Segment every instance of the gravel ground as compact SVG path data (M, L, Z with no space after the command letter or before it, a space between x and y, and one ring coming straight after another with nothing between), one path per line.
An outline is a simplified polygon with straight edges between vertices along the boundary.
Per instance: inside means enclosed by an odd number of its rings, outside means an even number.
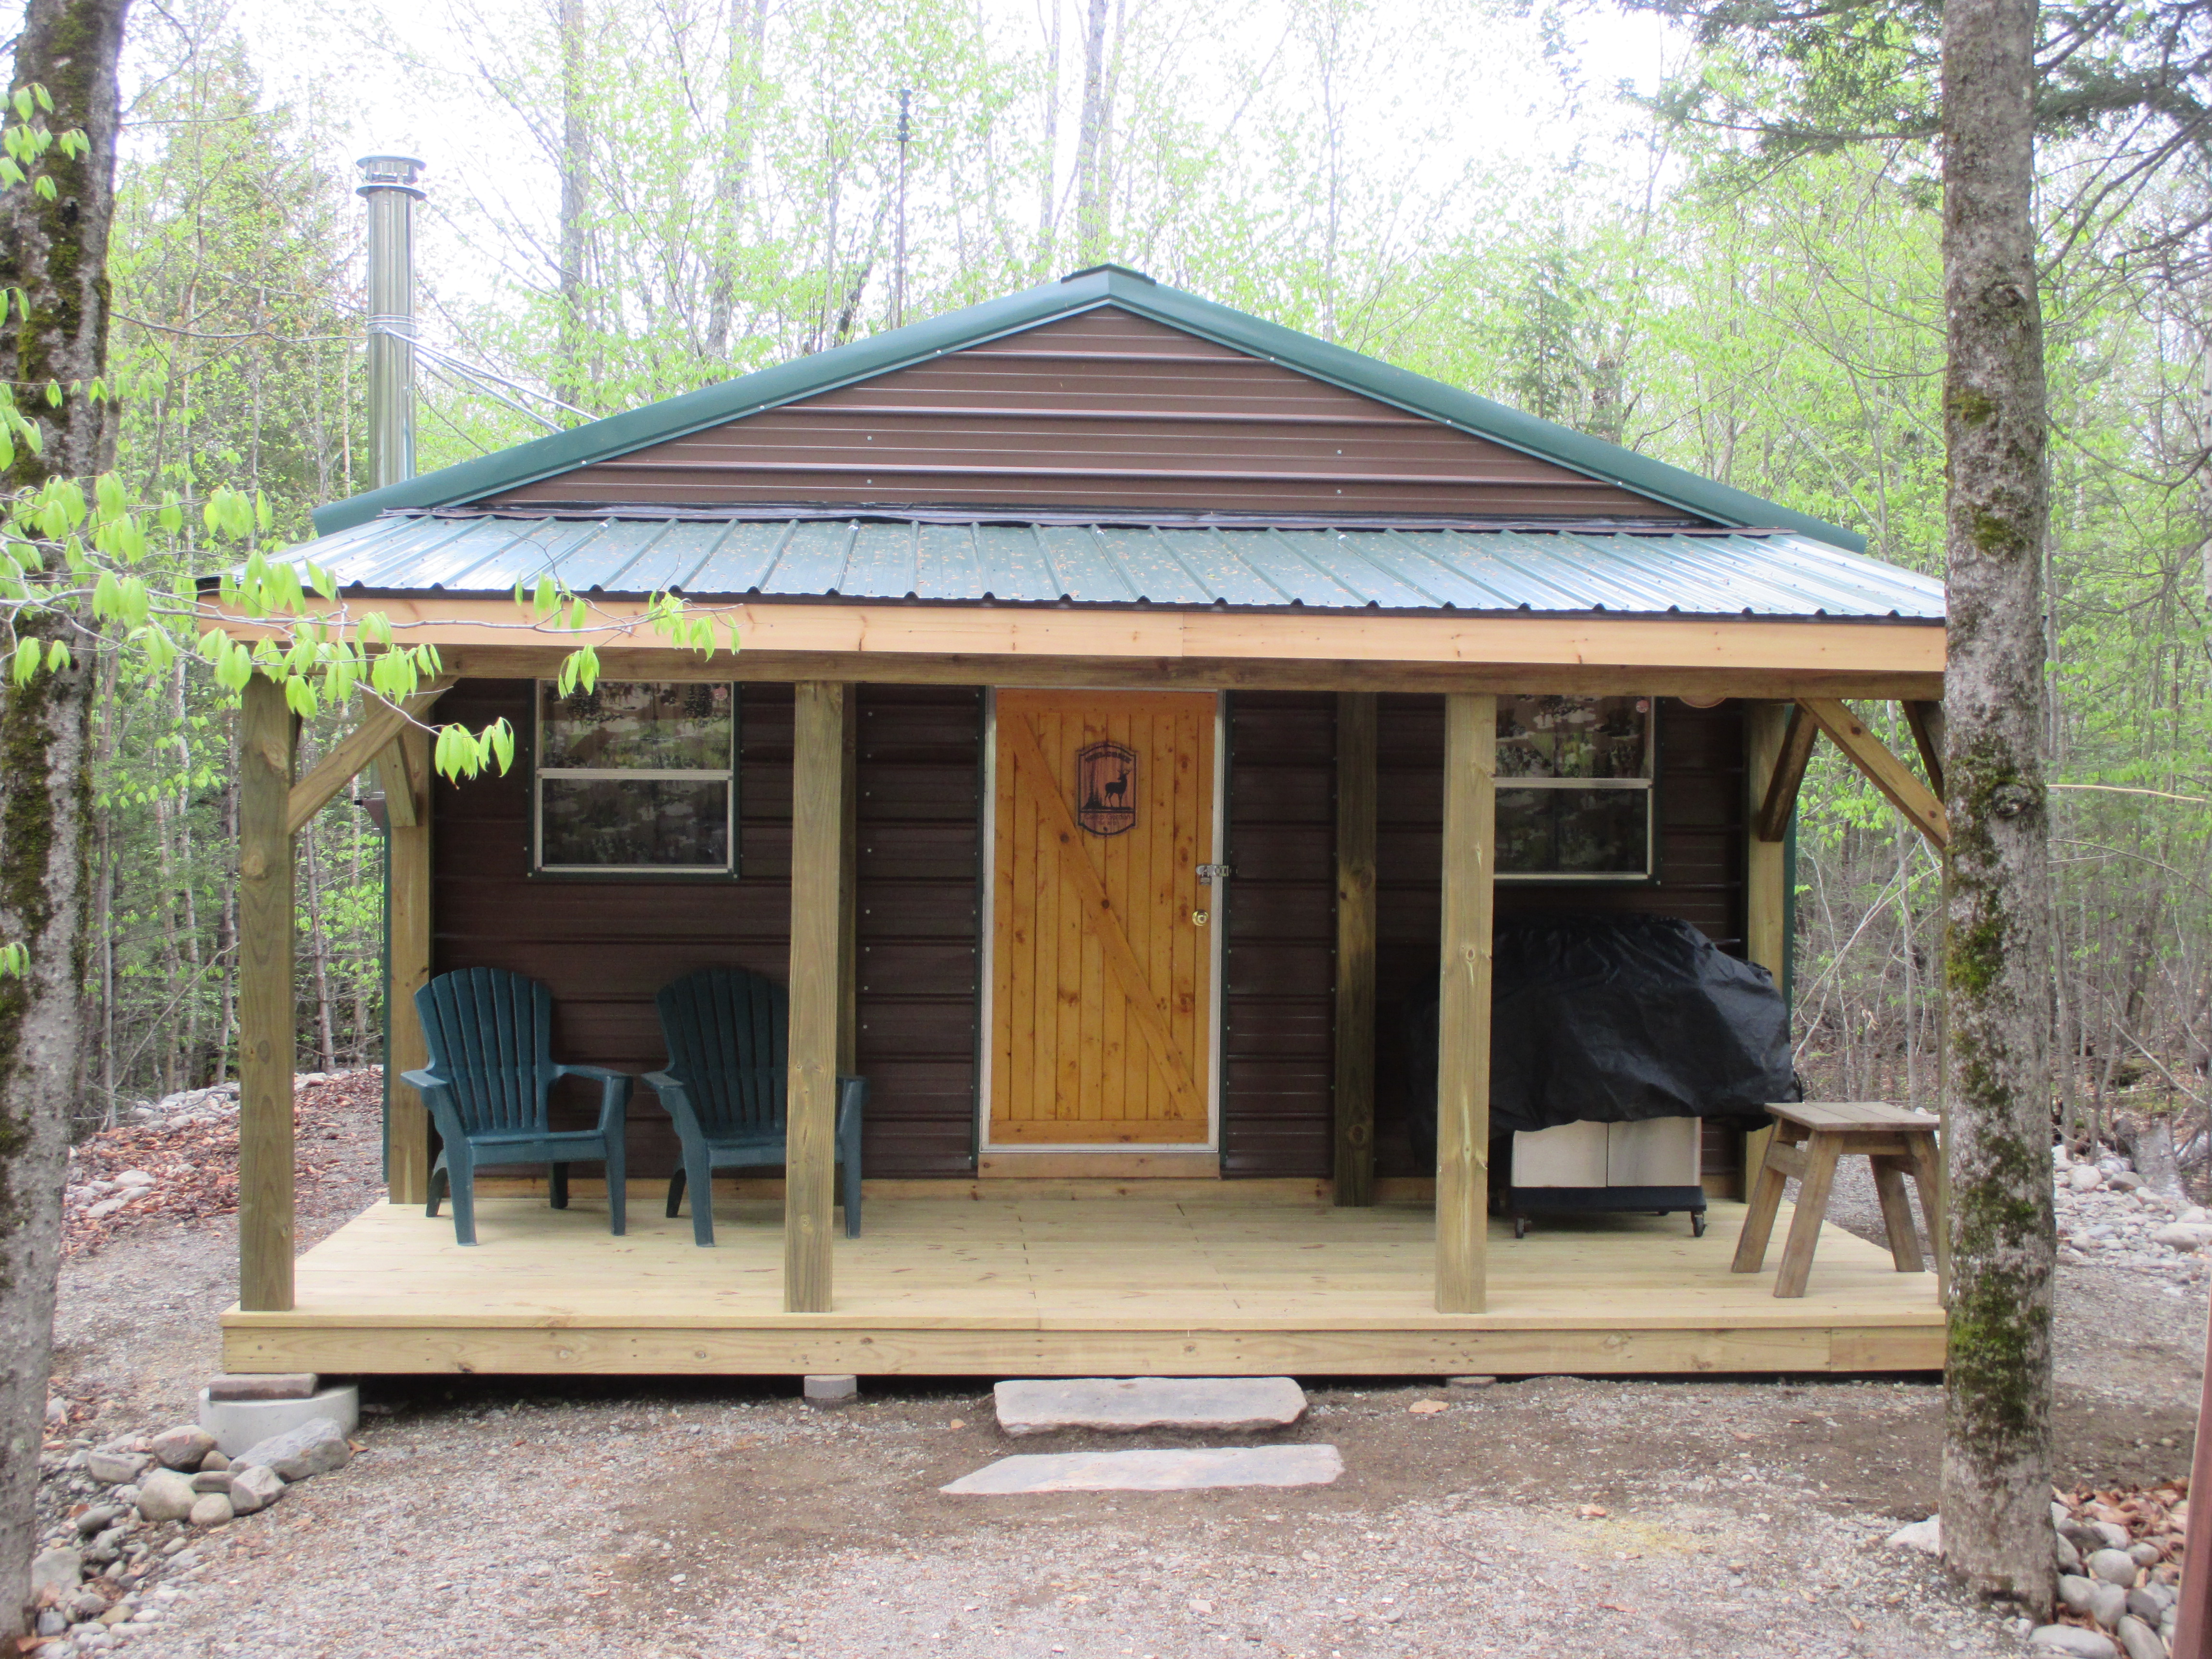
M860 1404L823 1412L795 1401L795 1383L437 1378L374 1383L353 1464L189 1547L149 1575L126 1651L151 1659L365 1659L368 1656L1078 1656L1604 1655L1929 1656L2021 1652L2008 1613L1958 1593L1927 1559L1881 1547L1887 1533L1934 1505L1941 1390L1924 1381L1786 1378L1698 1382L1539 1377L1471 1391L1402 1380L1315 1389L1310 1419L1285 1437L1338 1444L1348 1473L1326 1489L954 1499L936 1488L1012 1449L1051 1452L1109 1443L1079 1434L1006 1442L991 1423L986 1381L868 1386ZM151 1221L64 1268L56 1380L94 1440L181 1421L217 1357L214 1315L234 1296L234 1221ZM2178 1270L2064 1267L2060 1280L2058 1464L2062 1485L2148 1483L2187 1473L2204 1334L2205 1284L2195 1265ZM343 1218L376 1174L373 1120L333 1143L316 1212L301 1215L303 1248ZM1878 1231L1871 1193L1839 1180L1835 1214L1856 1231Z

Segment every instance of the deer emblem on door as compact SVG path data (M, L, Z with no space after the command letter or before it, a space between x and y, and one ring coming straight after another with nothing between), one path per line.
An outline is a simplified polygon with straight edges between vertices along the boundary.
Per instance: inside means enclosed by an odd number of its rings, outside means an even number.
M1138 757L1134 750L1115 743L1101 741L1080 749L1076 757L1076 819L1082 828L1091 834L1104 836L1121 835L1136 824L1135 777Z

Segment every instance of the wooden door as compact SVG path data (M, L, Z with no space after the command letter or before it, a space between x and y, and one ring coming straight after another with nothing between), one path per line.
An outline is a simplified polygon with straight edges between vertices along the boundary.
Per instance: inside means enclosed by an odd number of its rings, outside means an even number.
M1210 694L1007 690L996 696L994 882L990 1140L993 1145L1205 1145L1209 1138L1207 1100L1214 886L1199 884L1197 866L1212 860L1216 698Z

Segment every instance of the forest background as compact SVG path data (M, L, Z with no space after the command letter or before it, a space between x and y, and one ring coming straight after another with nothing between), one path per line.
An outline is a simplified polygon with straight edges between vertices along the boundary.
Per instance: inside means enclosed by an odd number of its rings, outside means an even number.
M365 300L353 159L368 118L431 163L418 245L423 470L1109 260L1865 532L1874 555L1921 570L1942 568L1942 317L1937 157L1926 142L1873 143L1778 160L1747 135L1662 118L1684 77L1750 82L1761 72L1605 10L1470 4L1449 13L1357 0L446 0L430 13L192 1L135 14L112 258L115 380L125 400L115 468L149 500L234 485L266 495L278 546L307 538L311 507L363 487ZM2203 230L2212 181L2147 123L2083 130L2045 145L2039 198L2052 416L2049 638L2060 1103L2079 1120L2129 1103L2176 1113L2185 1162L2204 1165L2212 1017L2212 277ZM222 694L183 665L164 686L111 681L100 701L88 1130L128 1102L225 1076L235 1042L235 732ZM1795 981L1800 1069L1824 1096L1933 1103L1941 863L1861 777L1824 750L1800 799ZM299 1007L303 1062L327 1069L380 1057L381 844L362 812L341 799L301 836Z

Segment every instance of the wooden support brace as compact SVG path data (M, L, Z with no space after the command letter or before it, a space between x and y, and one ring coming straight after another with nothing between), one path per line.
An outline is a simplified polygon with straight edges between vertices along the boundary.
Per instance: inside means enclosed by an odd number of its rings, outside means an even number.
M287 832L296 835L315 814L377 757L409 724L434 704L453 682L450 677L432 681L421 690L396 705L370 693L368 711L359 724L341 740L289 792Z
M1938 798L1947 797L1943 758L1946 734L1943 706L1940 702L1907 701L1902 706L1928 777Z
M1754 825L1756 839L1778 844L1785 839L1819 728L1798 707L1792 706L1756 813Z
M1801 699L1798 705L1893 805L1938 849L1947 847L1949 837L1948 817L1942 802L1893 755L1843 702L1831 699Z
M850 705L850 687L837 682L802 682L796 686L788 1018L784 1306L786 1312L828 1312L832 1308L832 1237L836 1069L840 1030L846 720Z
M1364 1206L1374 1203L1376 919L1376 761L1377 733L1376 696L1372 693L1346 692L1337 698L1336 900L1337 943L1334 1015L1334 1203L1340 1206Z
M244 688L239 783L239 1062L240 1079L239 1188L240 1305L247 1311L287 1311L294 1306L295 1131L294 839L286 819L296 746L296 724L279 685L257 672Z
M1486 1311L1489 1115L1495 848L1496 696L1492 694L1453 694L1446 697L1443 902L1438 1065L1436 1308L1445 1314Z

